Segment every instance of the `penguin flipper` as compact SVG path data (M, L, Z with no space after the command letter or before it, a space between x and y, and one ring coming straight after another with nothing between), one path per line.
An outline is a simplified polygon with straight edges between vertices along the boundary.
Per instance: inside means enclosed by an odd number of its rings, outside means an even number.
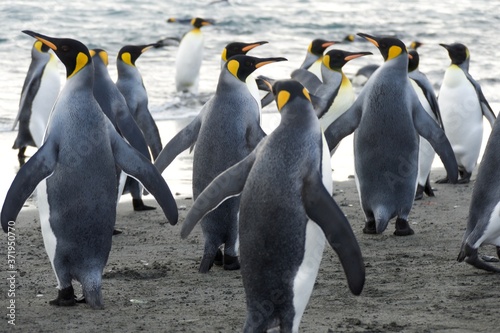
M304 183L302 196L305 209L308 217L318 224L323 231L329 243L338 256L346 275L349 287L352 293L356 295L360 294L363 288L365 279L365 268L360 248L355 236L349 223L344 214L323 185L321 177L317 172L309 176Z
M176 225L178 218L178 212L176 202L165 180L151 162L140 153L125 142L121 136L115 131L111 129L112 125L109 123L110 140L116 165L128 175L139 181L155 198L162 209L166 217L171 225Z
M192 122L174 136L165 146L155 160L154 164L161 174L165 170L169 165L180 153L194 145L197 139L199 131L201 127L201 118L199 114Z
M491 107L487 101L484 95L480 86L472 77L469 73L466 73L466 76L471 83L474 87L476 91L480 104L482 112L484 116L489 122L492 128L494 124L496 117Z
M315 94L317 90L321 87L323 83L322 82L316 75L306 69L299 68L301 69L299 69L294 70L291 74L291 78L299 82L311 93Z
M55 168L58 156L58 148L56 144L51 141L47 141L19 170L8 191L1 212L1 222L3 230L7 233L8 227L8 222L15 220L24 203L34 191L40 182L51 175Z
M420 80L414 79L413 79L416 84L420 87L433 113L437 120L440 127L444 129L444 125L443 124L437 99L431 85L430 87Z
M36 70L30 65L28 72L32 74L27 76L23 84L20 101L18 113L13 124L12 130L14 130L17 124L23 116L30 117L31 115L31 109L33 101L38 91L41 84L41 77L42 73Z
M329 125L324 131L325 138L327 142L330 152L332 153L342 139L352 133L358 126L360 122L362 114L362 109L360 103L360 99L359 97L350 108L343 114Z
M413 111L413 121L418 134L425 138L431 145L435 151L440 157L447 172L447 177L450 183L456 184L458 177L458 165L451 145L444 132L432 118L430 117L417 100L418 104L415 105Z
M131 146L138 150L141 153L149 160L151 160L151 157L147 143L143 133L137 124L135 120L132 115L128 109L122 109L120 108L116 110L116 120L117 126L121 133L124 138L129 142Z
M226 200L232 197L238 196L242 191L248 176L256 158L255 150L244 159L217 176L200 194L196 199L191 208L187 214L181 229L181 237L186 238L195 226L206 214L215 209Z
M147 106L143 104L139 106L137 112L135 113L137 118L137 123L142 129L147 128L146 132L143 129L144 136L147 143L151 150L152 155L154 160L161 153L162 147L161 139L158 128Z

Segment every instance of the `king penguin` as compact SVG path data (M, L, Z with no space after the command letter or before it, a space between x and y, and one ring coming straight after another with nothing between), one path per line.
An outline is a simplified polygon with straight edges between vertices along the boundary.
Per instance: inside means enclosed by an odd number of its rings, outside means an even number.
M140 73L135 64L138 58L145 52L156 44L149 44L147 45L127 45L121 48L117 57L117 69L118 75L116 85L119 90L125 98L130 111L142 132L151 151L153 159L157 157L162 148L161 138L156 124L149 110L148 103L148 96Z
M410 49L408 53L409 55L408 75L411 83L425 111L443 128L440 112L435 92L431 82L428 79L426 75L419 70L419 55L416 49ZM434 193L430 183L430 173L435 154L434 150L428 141L420 136L419 157L419 168L417 180L418 183L415 198L415 200L419 200L423 198L423 194L425 193L429 196L434 196ZM420 42L417 47L422 45Z
M300 69L304 69L308 70L315 75L321 80L321 66L323 58L324 53L327 48L339 42L336 41L330 41L322 39L315 39L309 44L305 58L300 66Z
M133 147L143 154L145 158L151 161L150 152L143 133L137 124L129 110L127 103L125 99L111 78L107 68L109 61L108 53L102 49L92 49L90 52L94 66L94 95L101 108L121 136ZM128 179L129 189L133 199L132 201L134 210L139 211L154 209L154 207L145 205L142 199L142 190L140 184L136 181L132 179ZM118 194L118 199L121 195L125 184L125 176L121 179Z
M32 47L31 54L31 62L22 88L18 114L12 128L13 131L19 122L18 132L12 149L19 149L18 156L18 160L21 167L25 162L25 153L27 146L40 147L43 138L50 113L60 90L60 77L57 58L48 51L51 49L39 41L35 41Z
M187 92L195 95L198 93L199 79L199 74L203 58L204 38L201 27L213 24L213 21L197 17L190 20L190 24L193 26L192 30L186 33L183 37L180 42L176 59L176 70L175 79L177 92ZM182 20L171 18L167 22L182 22Z
M354 103L355 95L351 82L343 72L342 69L345 64L351 60L367 55L371 55L371 52L350 52L338 49L331 49L323 57L321 68L321 76L323 83L317 77L311 73L302 69L295 70L290 77L299 81L310 91L316 96L326 101L328 101L324 107L316 111L320 121L321 127L325 129Z
M25 201L36 188L42 233L45 247L57 279L59 292L57 299L48 302L52 305L68 306L76 304L72 279L81 283L85 301L93 308L103 308L101 286L102 274L110 252L116 215L117 185L117 166L140 181L154 195L171 224L176 224L178 216L176 203L164 179L147 159L124 141L104 114L93 94L94 70L91 56L86 46L77 40L48 37L31 31L23 31L51 48L66 67L67 80L54 106L42 146L37 151L18 172L7 193L0 215L3 230L7 232L10 222L15 220Z
M481 162L479 166L470 204L466 230L463 236L461 248L457 261L464 261L480 269L495 272L500 272L500 268L491 265L480 259L477 252L480 246L490 244L496 246L497 255L500 259L500 179L499 175L500 165L500 153L498 145L500 138L500 122L496 120L486 146Z
M265 138L261 142L249 156L214 179L195 201L182 226L181 237L187 237L198 221L208 212L226 199L235 196L241 196L240 211L240 243L241 271L246 298L247 315L243 332L265 332L277 323L280 327L280 332L298 332L301 319L312 292L322 256L326 239L337 254L345 272L349 288L353 294L359 295L363 289L365 272L361 251L348 221L328 190L332 183L325 184L321 174L322 156L322 132L307 91L300 83L294 80L279 80L272 87L281 116L281 121L277 128Z
M218 84L214 96L205 103L197 117L168 142L154 163L161 173L169 165L178 154L195 144L193 160L193 194L194 200L216 176L248 155L256 146L265 135L259 124L258 105L245 84L246 77L258 68L270 63L286 60L285 58L258 58L245 55L236 55L229 59L220 74ZM228 270L239 269L240 265L237 256L238 217L239 197L228 200L204 218L201 224L205 242L204 253L199 270L202 274L208 272L217 257L217 264L223 264L224 268ZM224 244L223 258L221 263L219 247Z
M223 70L226 63L228 59L236 55L245 55L251 50L257 47L269 43L266 41L260 41L258 42L250 43L236 42L232 42L226 45L222 52L221 57L221 70ZM261 119L262 104L259 89L256 80L253 75L249 75L246 80L247 86L252 95L256 100L259 107L259 119Z
M496 117L483 94L480 86L469 73L470 53L467 47L460 43L448 44L439 44L447 50L452 63L445 72L438 96L438 102L446 134L453 148L458 165L460 176L459 183L468 183L478 160L482 142L483 132L483 116L488 120L492 127ZM437 183L447 183L448 179L444 178L437 181Z
M406 47L399 39L391 37L376 37L361 33L358 34L377 46L386 62L370 77L352 106L324 131L330 150L334 149L340 140L354 131L355 177L362 208L366 217L365 227L362 232L371 234L384 232L391 218L397 217L394 234L398 236L412 235L414 231L409 227L408 216L413 204L417 183L419 135L427 139L441 158L451 181L456 181L458 174L452 149L443 131L423 108L408 78L408 55Z

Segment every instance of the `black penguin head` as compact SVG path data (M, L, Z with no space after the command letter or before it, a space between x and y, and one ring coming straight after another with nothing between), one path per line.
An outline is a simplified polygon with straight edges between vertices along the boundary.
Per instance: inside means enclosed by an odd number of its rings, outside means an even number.
M422 47L423 43L418 41L412 41L410 44L409 49L412 49L417 50L421 45Z
M458 43L455 43L451 44L439 44L447 50L452 63L452 64L456 65L460 65L470 58L470 54L468 49L464 44Z
M311 103L311 98L308 91L302 84L295 80L291 79L284 80L280 80L275 82L272 87L273 93L275 96L277 107L280 112L287 104L296 99L302 99L307 100Z
M322 56L324 52L328 47L333 45L339 42L333 41L329 41L322 39L315 39L309 44L308 51L312 54L318 56Z
M204 26L211 25L214 23L213 20L205 19L197 17L195 17L190 22L192 26L199 29Z
M401 55L406 56L407 52L406 47L402 41L394 37L377 37L362 33L358 33L359 36L364 38L374 44L378 48L382 55L385 61L393 59Z
M29 30L25 30L22 32L29 35L40 41L54 51L57 57L59 58L66 68L67 78L70 78L87 65L92 62L89 51L85 45L77 40L65 38L57 38L46 36Z
M135 62L140 56L140 55L156 45L154 42L153 44L141 45L127 45L121 48L118 54L117 58L127 64L131 66L135 66Z
M272 58L261 58L253 57L245 55L237 55L230 58L227 62L225 66L230 73L244 83L248 76L258 68L271 63L282 61L287 61L287 59L282 57Z
M419 56L418 52L414 49L413 49L408 52L409 57L408 68L408 72L411 72L417 69L419 65Z
M222 53L221 57L223 61L227 61L230 58L236 55L244 55L249 51L258 46L268 43L267 41L258 41L260 42L250 43L234 42L227 44Z
M90 54L93 59L96 55L101 59L105 66L108 66L109 63L108 56L107 52L105 50L97 48L98 49L93 49L89 51Z
M340 71L343 66L348 62L353 59L366 55L371 55L371 52L351 52L335 49L329 51L324 55L323 60L324 65L331 70L335 70Z

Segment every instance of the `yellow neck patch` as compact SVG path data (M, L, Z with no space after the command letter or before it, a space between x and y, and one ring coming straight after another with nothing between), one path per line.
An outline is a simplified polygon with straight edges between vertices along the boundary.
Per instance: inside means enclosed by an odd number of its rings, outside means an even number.
M387 60L391 60L391 59L395 58L401 54L403 50L402 49L401 47L397 46L391 46L388 52L388 56Z
M43 52L42 49L42 45L44 44L40 41L36 41L34 45L34 47L35 47L37 51L42 52Z
M283 90L279 92L277 98L277 105L279 112L285 106L288 101L290 97L290 93L287 91Z
M78 72L84 67L86 66L89 61L89 59L87 55L81 52L77 55L76 59L76 63L74 71L68 76L68 79L75 75Z
M302 91L304 96L310 101L311 101L311 99L308 91L305 87Z
M100 51L99 54L99 56L105 65L108 66L109 62L108 60L108 56L107 52L103 51Z
M131 58L131 54L128 52L124 52L126 53L123 53L121 57L122 61L131 66L135 66L134 65L132 62Z
M233 74L237 79L238 77L239 62L235 60L230 60L227 65L227 67L231 74Z
M322 61L325 66L329 69L331 70L329 63L330 65L330 56L328 54L324 56L323 57Z

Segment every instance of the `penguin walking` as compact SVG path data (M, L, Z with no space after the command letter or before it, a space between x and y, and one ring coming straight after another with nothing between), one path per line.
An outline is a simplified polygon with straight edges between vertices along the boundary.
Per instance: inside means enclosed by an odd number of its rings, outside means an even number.
M419 135L427 139L441 158L451 181L455 181L458 176L455 159L450 144L441 128L424 110L408 78L408 56L406 46L398 39L390 37L376 37L361 33L358 34L378 47L385 61L364 86L354 104L324 131L330 150L334 149L340 140L354 131L354 149L356 182L360 196L361 205L366 217L366 221L363 232L368 234L381 233L386 229L390 219L397 217L394 234L398 236L412 235L414 232L408 224L408 216L413 203L417 184Z
M416 49L410 49L408 53L409 55L408 75L411 83L425 111L443 128L440 112L436 96L432 85L425 74L419 70L419 55ZM418 183L415 198L415 200L419 200L423 198L424 193L431 197L435 196L430 183L430 173L435 154L434 150L429 142L420 136L419 155L419 166L417 180ZM420 42L417 47L422 45Z
M107 68L109 61L108 53L102 49L94 49L90 51L94 67L94 87L93 89L94 95L102 110L112 123L119 134L133 147L143 154L145 158L151 161L151 156L144 135L129 110L127 103L125 99L111 78ZM133 199L133 207L135 211L141 211L155 209L155 207L145 205L142 199L142 189L139 182L131 178L126 178L121 181L118 192L118 198L122 195L126 180L128 182L130 191Z
M214 21L196 17L190 20L184 20L172 18L168 19L167 22L175 22L184 23L189 21L193 28L183 36L180 42L176 59L176 72L175 79L177 92L196 94L198 93L199 79L199 74L203 58L204 38L201 28L208 25L212 25Z
M492 127L496 118L483 93L480 86L469 73L470 53L467 47L460 43L452 44L439 44L447 50L452 63L445 72L438 96L438 102L446 134L453 148L458 165L460 176L459 183L468 183L478 160L483 136L483 116L488 120ZM435 181L439 183L448 183L447 177Z
M50 113L60 90L60 77L58 67L58 61L54 55L49 52L50 48L39 41L34 42L31 52L31 62L22 88L18 114L17 115L12 128L13 131L19 122L18 133L12 148L19 150L18 155L18 160L21 167L24 163L26 158L25 154L27 146L40 147L43 138Z
M230 197L241 196L240 211L240 245L241 271L246 297L247 314L243 332L265 332L277 323L280 327L280 332L298 332L301 319L312 292L322 256L326 239L337 254L347 277L348 285L353 294L360 295L364 284L365 272L361 251L348 221L327 189L332 184L325 184L321 174L322 156L322 133L319 122L313 110L307 90L295 80L281 80L274 83L273 88L281 118L279 126L262 141L249 156L214 179L199 196L188 213L181 229L181 237L187 237L198 221L208 212Z
M15 220L25 201L36 188L42 233L45 247L58 283L58 297L49 303L53 305L67 306L76 304L72 279L81 283L85 300L93 309L103 308L101 287L102 273L108 259L116 216L117 184L117 166L140 181L154 195L171 224L176 224L178 216L176 203L164 179L147 159L124 141L104 114L93 94L94 70L90 53L86 46L77 40L48 37L32 31L23 31L52 49L66 67L67 79L52 112L43 144L18 172L7 193L0 215L3 230L7 232L10 221Z
M500 179L499 175L500 165L500 155L498 144L500 137L500 123L497 119L488 140L481 162L479 166L470 204L466 230L464 234L460 251L458 258L460 262L464 260L477 268L493 272L500 272L500 268L490 265L479 257L478 250L482 245L490 244L496 246L497 255L500 259Z
M153 159L157 157L162 148L161 138L156 124L148 108L148 95L143 83L142 77L139 71L135 65L135 63L141 54L152 48L156 44L149 44L147 45L127 45L121 48L117 57L117 71L118 75L116 83L117 87L124 97L131 113L143 133L152 155Z
M197 117L168 142L154 163L161 173L169 165L178 154L192 146L196 143L193 159L193 194L194 200L216 176L248 155L265 135L259 124L258 105L248 89L245 80L254 70L270 63L286 60L285 58L259 58L243 55L236 55L229 59L220 74L216 91L213 97L205 103ZM207 273L217 259L216 264L223 264L224 269L230 270L239 269L240 265L237 256L237 246L239 197L228 200L204 218L201 223L205 240L204 253L199 269L201 273ZM223 258L222 253L217 249L224 244Z

